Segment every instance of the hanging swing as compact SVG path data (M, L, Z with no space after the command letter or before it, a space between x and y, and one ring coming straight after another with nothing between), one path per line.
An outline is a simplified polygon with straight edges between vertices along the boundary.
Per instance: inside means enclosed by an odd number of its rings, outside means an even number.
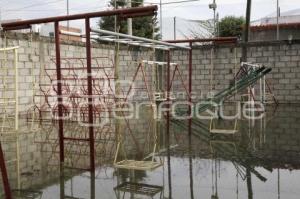
M145 170L143 171L149 170L153 170L161 166L163 161L159 160L157 161L155 157L157 153L159 147L157 146L158 140L157 130L154 130L154 144L152 149L152 153L146 158L142 160L135 160L127 159L127 157L124 146L124 135L125 135L124 131L119 133L117 136L118 136L117 149L115 154L114 163L114 167L116 168L134 170ZM145 73L143 72L144 81L146 89L148 93L149 99L151 101L153 101L152 97L150 97L149 85L148 87L147 82L147 81ZM122 151L124 155L124 159L119 161L118 162L118 158L120 155L121 151ZM126 121L126 124L128 128L131 135L133 136L133 132L131 132L131 128L129 126L128 121ZM156 120L152 120L149 124L154 124ZM151 105L151 109L154 113L156 111L155 110ZM151 130L150 125L148 129L149 129L148 134L150 134ZM141 70L144 71L143 67L141 65ZM133 82L135 81L136 74ZM129 91L131 89L131 85L130 87ZM126 97L127 98L128 94Z
M161 166L162 162L160 158L158 161L155 157L157 153L158 149L157 142L158 144L158 138L157 131L153 129L154 133L154 142L153 147L151 151L152 153L145 159L140 160L136 160L128 159L125 151L124 144L124 140L125 132L119 132L117 136L118 136L117 149L115 154L114 163L114 167L117 168L121 169L138 170L145 170L143 171L149 170L151 171ZM152 87L148 85L148 81L144 67L144 64L147 63L149 64L149 61L140 61L137 68L133 78L132 84L130 85L129 89L125 98L125 101L127 101L129 94L133 88L133 83L138 79L136 78L140 70L142 74L142 78L145 89L148 95L148 100L154 104L154 96L152 96L152 92L150 91ZM124 155L124 159L119 161L118 160L121 151L122 151ZM150 126L152 123L152 125L156 124L154 119L150 122ZM153 106L152 105L150 110L152 110L155 114L155 110ZM147 128L149 129L148 134L150 134L151 130L151 128ZM139 90L141 89L143 88L139 88ZM131 131L130 133L133 135ZM129 125L126 126L129 127Z
M216 120L215 118L211 118L210 123L210 133L217 134L234 134L238 132L237 125L237 119L235 119L234 124L232 129L228 129L220 128L216 127L215 120Z
M215 120L218 118L212 117L210 121L210 125L209 129L210 133L215 134L233 134L237 133L237 119L235 119L232 129L218 128L215 123ZM213 90L215 86L213 83L213 78L214 64L213 60L214 54L214 50L212 47L211 51L210 56L211 54L211 63L210 80L210 93L209 97L212 98L214 97L214 92Z
M157 131L154 131L154 144L152 149L152 153L145 159L141 160L134 160L128 159L125 151L124 144L124 137L125 136L121 135L125 133L119 133L118 137L117 148L114 159L114 167L116 168L134 170L145 170L143 171L149 170L151 171L161 166L163 164L162 163L161 159L157 160L155 158L158 151L158 147L157 144L158 140ZM123 151L124 157L124 158L125 159L118 161L119 154L120 156L121 151Z

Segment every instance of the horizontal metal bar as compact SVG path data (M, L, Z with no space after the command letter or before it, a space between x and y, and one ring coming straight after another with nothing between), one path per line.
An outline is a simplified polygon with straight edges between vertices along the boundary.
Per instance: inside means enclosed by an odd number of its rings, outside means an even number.
M124 34L115 32L99 29L91 29L91 32L93 32L108 35L113 35L119 37L126 38L134 40L139 41L150 43L156 44L164 46L168 48L176 48L189 50L190 48L191 47L187 47L174 44L166 42L155 40L140 37Z
M169 63L167 62L162 62L156 61L142 60L142 62L150 65L155 65L153 64L162 65L166 65ZM179 65L176 63L170 63L170 65Z
M59 34L71 36L82 37L82 34L81 33L71 32L70 31L60 30L59 32L61 33Z
M80 141L85 142L90 141L90 139L84 138L75 138L69 137L65 137L62 139L69 141Z
M153 16L158 9L158 7L156 6L146 6L142 7L138 7L122 9L118 9L102 11L97 12L85 13L71 15L67 15L54 17L43 18L37 19L28 20L5 23L2 23L3 30L7 30L12 28L13 27L19 27L23 26L30 25L38 24L55 22L73 20L77 20L82 19L99 17L110 16L118 15L121 16L140 13L139 14L145 13L145 16L149 16L149 12L153 11Z
M15 50L19 48L19 46L13 46L15 47L1 48L0 51L6 51Z
M195 43L200 42L198 43L209 42L223 42L228 41L235 42L239 39L236 37L218 37L214 38L207 38L191 39L175 40L167 40L164 42L173 43Z
M169 50L169 48L165 47L163 47L155 45L149 46L151 45L145 45L140 41L126 41L118 39L114 39L106 37L105 38L101 37L99 39L99 37L97 38L93 38L95 39L108 42L115 42L124 44L129 45L144 47L150 48L154 48L164 50Z

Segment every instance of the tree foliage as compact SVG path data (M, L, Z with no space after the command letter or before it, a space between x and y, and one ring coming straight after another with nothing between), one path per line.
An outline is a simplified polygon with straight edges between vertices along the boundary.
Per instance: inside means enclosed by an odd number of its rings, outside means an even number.
M147 16L145 17L141 17L133 18L132 21L132 32L134 36L136 36L148 38L152 39L152 38L156 39L160 38L158 33L159 29L157 26L157 21L155 16ZM113 16L108 16L106 17L102 17L99 22L98 24L101 29L112 31L115 31L115 17ZM119 30L120 34L121 33L127 34L127 20L118 20ZM117 8L125 8L127 0L117 0L116 3ZM137 7L143 5L143 0L136 0L132 2L132 7ZM115 0L111 0L109 3L109 7L115 7Z
M222 37L230 37L232 36L237 37L241 37L243 33L243 26L245 25L245 21L244 17L227 16L223 18L222 18L220 22L218 23L219 31L219 36Z

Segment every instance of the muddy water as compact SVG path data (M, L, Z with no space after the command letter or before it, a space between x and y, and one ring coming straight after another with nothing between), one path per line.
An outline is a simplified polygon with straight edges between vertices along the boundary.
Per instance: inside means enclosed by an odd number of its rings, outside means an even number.
M59 164L57 139L56 135L57 129L56 124L39 126L34 133L30 131L30 125L24 124L23 131L29 132L19 136L20 144L19 176L17 173L15 161L7 164L11 186L15 189L19 188L23 191L15 192L16 198L35 198L48 199L71 198L104 198L174 198L178 199L189 198L223 198L227 199L238 198L245 198L262 199L269 198L298 199L300 194L299 184L300 174L300 106L290 105L281 105L277 109L269 108L265 118L260 120L252 121L242 119L238 121L238 133L231 135L211 135L208 129L210 121L200 121L193 118L191 137L188 136L187 122L171 121L170 142L167 147L164 121L159 121L152 125L147 124L148 119L131 121L132 131L126 130L126 123L120 123L121 128L127 135L124 141L128 157L137 159L146 156L151 152L155 139L153 132L157 132L160 152L155 158L163 162L162 166L152 171L137 171L113 168L113 160L116 146L115 142L116 138L108 129L104 136L100 130L97 139L96 150L97 168L94 175L87 171L73 168L80 168L85 169L89 167L89 153L87 145L66 144L66 168L60 168ZM13 141L6 141L2 142L7 161L13 159L16 145ZM75 132L84 137L86 129L69 124L65 126L71 136ZM136 147L130 134L134 135L140 147ZM221 127L229 129L233 127L231 123ZM109 138L110 142L102 141Z

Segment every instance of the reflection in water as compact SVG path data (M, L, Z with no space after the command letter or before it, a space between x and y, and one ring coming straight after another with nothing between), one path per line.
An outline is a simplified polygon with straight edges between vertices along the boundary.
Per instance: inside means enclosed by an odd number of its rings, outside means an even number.
M112 166L115 145L106 145L111 149L104 151L98 151L97 158L98 167L94 174L84 170L70 169L69 166L78 166L90 165L84 150L79 150L82 156L78 157L74 153L70 158L67 167L60 168L57 160L58 154L53 152L50 144L46 144L46 140L54 142L49 132L49 138L39 137L35 134L22 135L20 145L21 149L20 166L20 182L15 174L16 168L14 164L7 166L12 189L17 189L19 183L21 188L15 191L16 198L47 199L68 198L81 199L116 198L150 198L159 199L172 198L176 199L189 198L238 198L261 199L268 198L275 199L279 198L298 199L300 194L298 186L300 162L300 138L298 134L300 127L299 107L282 106L275 112L268 112L267 117L260 121L250 122L246 120L240 121L238 134L232 135L212 135L209 131L209 122L192 119L190 129L187 121L183 122L172 120L170 124L170 132L168 137L165 133L165 123L161 120L157 126L160 145L160 149L156 155L163 160L163 166L151 171L139 171L116 169ZM14 146L4 141L3 146L3 151L13 151ZM139 131L140 147L145 143L142 133L147 131ZM44 131L56 131L56 126L44 126ZM76 153L76 147L71 146L67 149ZM135 150L129 150L131 156L135 157ZM99 149L103 149L103 145L98 144ZM69 125L71 130L78 129ZM54 146L53 150L57 150Z

